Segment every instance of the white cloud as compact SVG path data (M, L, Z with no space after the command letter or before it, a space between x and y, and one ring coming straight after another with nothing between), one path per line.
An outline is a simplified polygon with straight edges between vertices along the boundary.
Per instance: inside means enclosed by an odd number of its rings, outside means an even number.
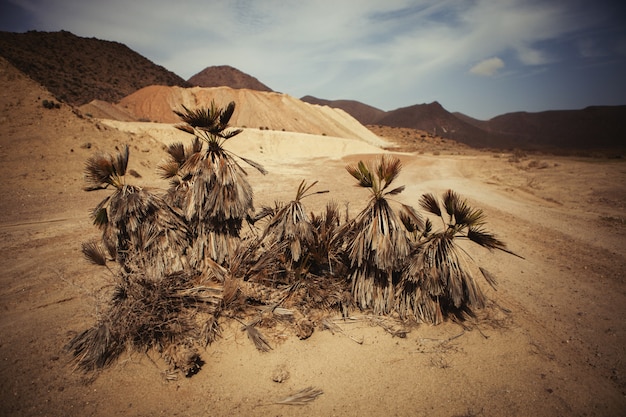
M505 66L504 62L500 58L496 57L492 57L484 60L473 66L469 71L473 74L483 76L492 76L496 74L498 70L499 70Z

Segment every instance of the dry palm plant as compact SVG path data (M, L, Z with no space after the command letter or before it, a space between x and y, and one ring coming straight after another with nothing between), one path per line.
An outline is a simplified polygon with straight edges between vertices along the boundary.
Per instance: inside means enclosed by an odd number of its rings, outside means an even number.
M495 249L516 255L507 249L506 245L484 229L485 219L483 211L479 209L473 209L454 191L448 190L442 197L441 202L432 194L425 194L421 197L420 204L426 211L439 217L442 222L442 229L432 233L430 223L425 233L419 236L404 275L398 291L396 308L402 317L410 317L422 322L437 324L441 322L446 314L452 314L461 318L465 313L471 315L473 309L484 307L486 299L474 277L473 270L478 269L490 285L495 286L495 280L489 272L482 268L476 268L470 258L456 242L465 239L490 249Z
M108 366L127 349L142 352L155 349L163 356L173 370L177 369L187 375L197 372L201 363L197 347L205 345L215 339L219 331L215 320L222 302L222 285L197 273L179 272L163 276L157 278L143 272L135 272L127 273L122 270L118 276L109 308L102 313L96 325L76 335L66 347L75 358L77 367L86 371L94 370Z
M401 163L398 158L383 155L376 163L365 163L361 161L356 165L346 166L347 171L358 181L358 185L370 190L371 196L368 204L350 224L351 240L348 245L348 256L351 270L349 278L352 284L352 294L358 306L363 309L373 309L375 314L390 314L394 308L395 286L400 278L400 273L410 253L411 248L407 232L402 222L391 207L387 198L403 191L404 186L388 189L400 173ZM402 210L408 213L407 215L418 218L417 213L408 206L402 206Z
M181 130L194 135L195 141L190 151L181 153L180 146L175 150L169 149L172 160L161 170L167 178L180 178L172 184L177 191L175 200L180 207L193 233L193 241L190 250L190 261L194 267L202 268L207 258L222 264L232 255L239 238L243 220L251 216L253 209L253 191L246 178L247 173L235 159L240 159L261 172L266 172L259 164L230 152L223 147L225 141L241 133L240 129L228 130L228 124L235 108L235 103L231 102L226 108L217 107L213 101L209 107L192 110L183 106L183 111L174 111L184 123L175 126ZM198 143L198 139L205 143L207 148L203 151Z
M171 144L166 148L170 159L158 166L158 170L162 178L170 180L170 187L165 197L167 202L178 209L182 209L182 205L190 184L189 180L192 178L188 175L184 177L181 169L191 157L202 152L203 142L196 136L189 147L185 147L181 142Z
M295 199L284 205L276 202L274 210L266 206L261 212L270 216L260 241L266 240L272 243L286 242L286 251L281 255L285 258L288 269L296 271L296 276L300 277L305 274L309 263L308 252L315 240L315 231L312 223L304 208L302 200L308 196L329 192L327 191L320 191L308 193L317 183L316 181L309 185L303 179L298 188Z
M112 257L118 261L123 267L133 269L155 269L157 276L182 270L185 266L185 250L189 242L188 230L181 215L173 209L160 197L138 186L126 184L125 177L129 156L129 149L127 145L115 156L108 154L98 154L88 159L85 170L88 184L87 190L91 191L111 186L115 189L113 193L102 200L92 212L94 224L102 230L102 240Z

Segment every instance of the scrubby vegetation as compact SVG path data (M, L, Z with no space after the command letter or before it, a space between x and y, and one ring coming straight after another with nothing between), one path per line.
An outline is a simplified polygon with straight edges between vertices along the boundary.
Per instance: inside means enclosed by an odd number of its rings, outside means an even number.
M353 219L342 216L337 203L329 203L322 213L306 213L305 200L325 191L314 190L318 183L301 181L293 200L254 210L252 188L240 161L265 174L262 165L224 149L224 143L242 131L228 127L236 103L221 108L212 103L209 108L176 110L183 123L176 126L194 137L188 146L178 142L168 148L169 160L160 167L161 176L171 182L168 190L160 194L125 182L130 150L126 147L116 155L99 154L86 161L87 190L114 189L93 211L94 224L102 231L102 239L83 244L83 253L92 263L110 268L115 284L111 299L94 326L78 334L67 346L79 367L89 372L109 365L126 349L158 351L168 364L170 377L179 371L189 377L201 368L200 349L218 338L225 320L237 320L259 350L271 350L271 341L266 335L276 328L287 329L304 340L331 315L347 316L359 310L378 316L390 317L406 325L423 322L436 324L448 317L461 320L485 305L485 297L474 275L479 272L491 286L496 284L491 274L473 264L456 242L465 239L488 248L509 252L504 244L484 228L485 216L481 210L472 208L456 193L449 189L441 198L425 193L419 201L424 216L413 207L393 201L393 197L404 191L404 186L394 186L403 168L399 159L389 155L345 167L347 171L370 195L361 212ZM428 215L442 222L437 231Z

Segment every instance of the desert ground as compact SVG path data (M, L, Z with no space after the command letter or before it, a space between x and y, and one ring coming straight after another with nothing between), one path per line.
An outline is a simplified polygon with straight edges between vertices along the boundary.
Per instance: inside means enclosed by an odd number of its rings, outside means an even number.
M130 168L138 173L128 181L146 187L165 189L168 183L157 176L156 167L165 156L163 144L189 139L167 124L112 122L78 115L67 106L48 110L40 104L51 95L6 65L1 68L0 125L0 251L0 414L8 416L157 416L267 416L623 416L626 412L626 165L623 159L558 157L549 155L473 150L447 143L423 143L417 148L399 136L384 139L399 146L382 149L363 141L249 128L225 147L264 165L270 174L264 175L248 170L257 206L291 200L301 180L319 181L316 188L330 192L304 200L308 211L320 211L330 199L346 206L353 216L367 203L367 191L355 186L344 165L390 151L403 161L403 170L397 182L407 188L396 200L416 206L422 193L455 190L487 214L488 228L524 259L468 245L467 252L498 278L497 291L480 282L492 302L473 320L414 326L404 338L391 335L376 318L354 310L349 319L334 319L341 332L317 329L309 339L273 338L271 352L258 352L237 324L226 322L222 337L201 352L205 362L200 372L190 378L166 379L165 366L154 352L132 353L94 375L77 370L64 347L75 334L91 326L106 303L112 281L107 271L89 264L81 255L81 242L99 235L88 214L108 191L84 192L83 168L88 156L126 144L131 146ZM308 386L324 393L306 405L277 404L280 400Z

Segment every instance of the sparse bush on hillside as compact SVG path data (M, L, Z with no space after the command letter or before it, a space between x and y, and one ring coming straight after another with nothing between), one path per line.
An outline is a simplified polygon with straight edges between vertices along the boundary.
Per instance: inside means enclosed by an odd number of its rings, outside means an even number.
M51 100L44 99L43 101L42 99L42 106L47 109L59 109L61 106L61 104Z
M391 200L405 190L403 186L392 187L401 173L401 160L391 156L347 166L347 172L371 193L367 204L354 219L342 218L337 203L330 202L322 214L307 213L304 201L326 191L313 191L318 182L301 182L292 201L254 210L252 189L238 160L266 173L259 164L225 150L222 144L242 131L227 126L236 107L233 102L223 109L212 103L209 108L175 110L183 122L176 127L194 137L189 146L177 143L166 148L170 159L159 167L160 175L171 183L163 197L125 182L129 155L128 146L116 155L99 154L87 160L86 171L90 191L112 187L114 191L93 210L94 224L102 230L102 239L83 244L83 254L96 265L106 266L115 260L119 267L109 269L114 276L115 288L109 305L94 326L78 334L67 346L80 368L89 371L108 366L127 349L158 351L168 365L168 379L180 372L189 376L201 370L200 349L220 337L223 320L237 320L259 351L272 348L262 329L270 331L279 323L302 340L310 336L317 326L328 325L327 315L340 314L347 318L355 308L367 313L399 319L404 326L422 322L436 324L450 316L461 320L485 305L485 297L473 275L470 260L457 241L468 240L487 248L509 252L504 243L484 229L484 214L449 189L440 200L431 194L422 195L419 207L442 222L441 230L434 231L433 223L411 206ZM496 285L491 273L478 269L490 285ZM244 221L250 224L250 233L242 233ZM406 329L393 334L406 335Z

